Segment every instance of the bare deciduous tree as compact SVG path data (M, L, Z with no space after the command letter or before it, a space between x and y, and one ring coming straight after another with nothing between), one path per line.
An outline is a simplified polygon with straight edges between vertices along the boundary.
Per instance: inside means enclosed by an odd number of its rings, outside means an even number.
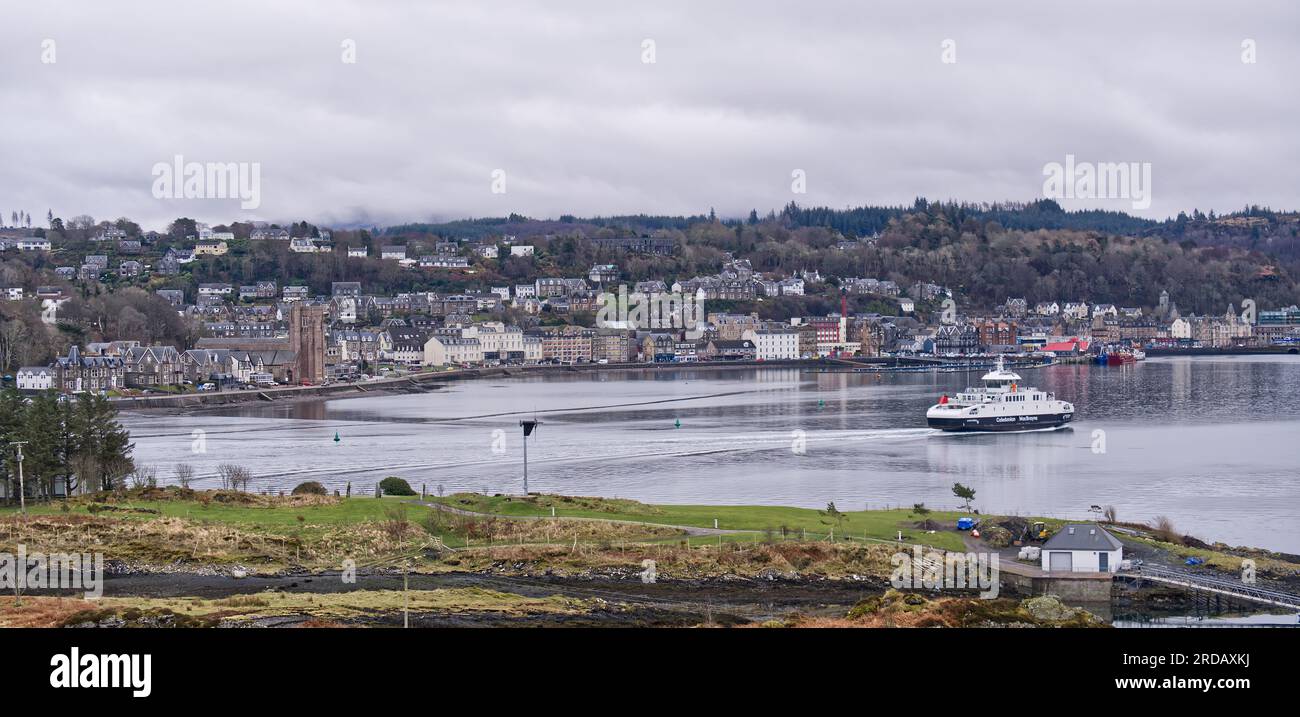
M1161 515L1156 517L1153 526L1151 526L1153 532L1156 537L1164 542L1177 543L1181 542L1173 522L1169 517Z
M15 363L14 358L18 356L20 347L24 344L27 332L25 326L21 321L0 321L0 370L6 370Z
M221 485L223 489L240 491L247 491L248 486L251 481L252 475L250 471L244 467L236 464L224 463L219 466L217 471L221 481Z
M88 453L80 453L73 456L70 461L70 465L73 475L69 477L68 491L70 495L96 490L101 487L98 482L100 472L99 461L95 455Z
M125 486L124 478L130 475L135 465L130 458L118 455L102 463L101 467L102 479L102 485L101 490L120 492Z
M132 488L148 488L157 486L157 471L153 466L142 464L136 464L129 474Z
M174 476L179 486L185 489L189 489L194 478L194 468L188 464L180 463L174 467Z

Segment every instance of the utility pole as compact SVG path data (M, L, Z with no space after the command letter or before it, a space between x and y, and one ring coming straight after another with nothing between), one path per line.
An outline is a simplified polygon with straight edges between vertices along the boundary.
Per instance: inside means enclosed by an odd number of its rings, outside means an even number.
M520 425L523 429L523 463L524 467L523 474L523 487L525 496L529 495L527 464L527 440L531 433L542 423L535 419L533 420L524 420L520 421Z
M24 456L22 450L22 446L29 442L25 441L14 441L13 443L16 447L16 458L18 465L19 486L20 508L20 513L25 515L25 487L23 469Z

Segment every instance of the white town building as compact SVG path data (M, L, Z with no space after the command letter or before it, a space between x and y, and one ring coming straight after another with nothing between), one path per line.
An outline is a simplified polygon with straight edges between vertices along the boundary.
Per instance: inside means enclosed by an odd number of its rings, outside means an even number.
M20 390L47 390L53 388L54 378L54 369L47 367L21 367L16 375L16 387Z
M751 329L742 332L742 339L751 341L755 347L755 358L760 361L783 360L795 360L799 358L799 334L793 330L755 330Z
M453 364L477 364L483 362L483 354L482 347L478 338L468 338L434 334L425 342L423 364L433 366L441 366Z

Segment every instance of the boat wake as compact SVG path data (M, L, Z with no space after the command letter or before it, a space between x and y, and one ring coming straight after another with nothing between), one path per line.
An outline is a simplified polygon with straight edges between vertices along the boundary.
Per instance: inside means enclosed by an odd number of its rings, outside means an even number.
M926 429L928 435L936 437L939 436L951 437L972 436L983 436L1001 434L1019 434L1045 432L1066 431L1073 431L1073 427L1069 425L1060 425L1036 428L1029 428L1018 430L980 431L966 431L962 432L946 431L939 429Z
M679 431L670 436L656 436L649 440L623 440L592 450L593 446L568 443L540 443L530 447L529 466L603 466L659 460L688 460L705 456L734 455L772 451L791 451L799 441L809 453L858 442L888 441L893 443L926 439L933 431L928 428L901 428L897 429L778 431L758 433L694 435ZM470 474L489 479L515 473L520 465L516 456L501 456L474 451L461 460L421 460L410 454L403 461L398 455L385 462L374 462L375 454L364 453L365 458L356 462L332 460L329 464L256 471L255 489L279 490L296 480L315 479L330 488L341 488L350 480L398 474L414 479L455 478ZM220 482L216 472L200 470L195 477L195 485L200 487Z

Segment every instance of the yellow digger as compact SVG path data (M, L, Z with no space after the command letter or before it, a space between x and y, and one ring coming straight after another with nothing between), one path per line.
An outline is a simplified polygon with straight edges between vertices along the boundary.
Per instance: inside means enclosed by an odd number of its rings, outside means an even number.
M1049 531L1045 523L1041 521L1037 521L1031 524L1024 523L1020 535L1016 536L1013 541L1013 545L1019 546L1037 542L1044 542L1049 536Z

